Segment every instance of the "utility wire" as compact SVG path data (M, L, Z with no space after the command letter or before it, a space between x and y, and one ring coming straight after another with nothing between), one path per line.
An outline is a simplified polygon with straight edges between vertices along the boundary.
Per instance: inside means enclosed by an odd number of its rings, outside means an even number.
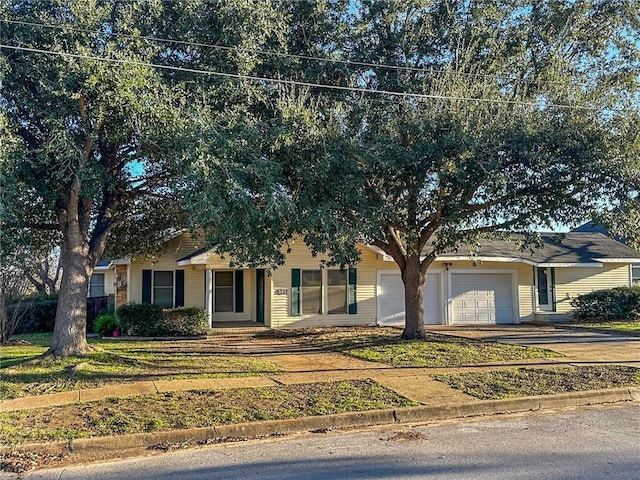
M326 63L333 63L371 68L394 69L400 71L414 72L428 74L452 74L460 76L488 78L496 80L515 80L517 76L510 77L506 76L502 78L496 75L466 72L453 72L440 69L428 69L417 67L384 64L327 58L309 55L297 54L255 49L251 49L179 40L150 36L136 36L122 33L106 32L100 32L95 30L34 22L15 20L5 18L0 20L6 23L54 29L64 29L81 33L102 34L136 40L140 39L157 42L171 43L185 46L211 48L224 51L253 53L261 55L266 55L297 59L316 61ZM568 85L581 86L577 83L545 82L554 85Z
M401 92L386 90L374 90L358 87L351 87L300 81L238 74L167 65L131 60L109 58L18 46L0 43L0 50L3 48L42 54L83 59L125 65L132 65L213 76L247 81L299 86L320 89L352 92L356 93L386 95L402 98L411 98L419 100L436 100L463 101L509 105L516 105L534 107L557 108L573 110L601 111L602 108L585 105L547 104L509 100L428 94Z

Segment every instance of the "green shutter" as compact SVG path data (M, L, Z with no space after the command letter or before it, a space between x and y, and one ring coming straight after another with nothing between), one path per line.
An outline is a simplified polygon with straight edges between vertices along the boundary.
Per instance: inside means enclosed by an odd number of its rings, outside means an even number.
M556 289L555 270L555 266L550 268L551 272L551 292L552 298L553 312L557 311L556 306L557 308Z
M151 294L152 274L152 270L142 270L142 303L149 304L151 303Z
M357 273L357 268L349 268L348 273L348 295L347 299L348 301L348 314L357 314L357 299L356 295Z
M242 313L243 311L244 282L243 270L235 270L235 313Z
M184 285L185 279L184 270L175 270L175 297L174 306L179 307L184 306Z
M291 316L298 316L301 314L300 299L301 301L300 295L301 269L292 269L291 274Z

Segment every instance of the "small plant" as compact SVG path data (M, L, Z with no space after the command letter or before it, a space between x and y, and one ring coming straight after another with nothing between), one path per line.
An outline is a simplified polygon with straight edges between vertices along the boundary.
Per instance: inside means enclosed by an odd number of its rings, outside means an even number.
M107 314L103 314L96 317L94 331L102 336L111 336L118 328L118 323L116 317L113 315Z

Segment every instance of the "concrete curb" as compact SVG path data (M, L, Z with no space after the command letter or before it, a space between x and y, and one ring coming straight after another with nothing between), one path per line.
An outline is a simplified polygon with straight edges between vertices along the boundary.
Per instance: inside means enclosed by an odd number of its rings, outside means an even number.
M440 406L422 406L348 413L292 419L254 422L151 433L145 433L108 437L85 438L45 443L39 443L0 447L0 454L18 451L23 452L44 452L54 454L78 453L83 454L103 453L107 451L120 451L147 448L162 444L214 441L223 441L227 439L250 438L280 435L307 431L326 430L354 427L364 427L388 424L408 424L459 418L555 409L559 408L623 402L640 402L640 388L630 387L616 389L569 393L550 396L537 396L498 400L490 400Z

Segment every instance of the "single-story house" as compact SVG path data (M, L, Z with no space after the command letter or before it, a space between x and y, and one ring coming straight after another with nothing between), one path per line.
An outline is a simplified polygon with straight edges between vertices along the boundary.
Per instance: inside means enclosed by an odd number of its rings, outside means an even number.
M263 324L272 328L371 324L394 325L404 323L403 285L396 264L379 249L360 244L361 262L353 269L321 268L322 258L314 257L302 241L294 240L284 265L272 270L265 268L229 268L229 258L224 258L215 251L201 248L188 233L180 233L166 242L163 254L153 257L138 257L114 262L116 306L127 302L153 303L165 306L202 306L208 312L211 325L232 325L237 322ZM424 298L425 324L515 324L528 321L565 319L571 312L570 300L577 295L599 289L632 285L631 264L640 262L640 253L602 234L570 232L565 234L542 234L543 247L532 251L519 249L516 241L498 240L486 241L472 254L452 253L438 257L428 271Z

